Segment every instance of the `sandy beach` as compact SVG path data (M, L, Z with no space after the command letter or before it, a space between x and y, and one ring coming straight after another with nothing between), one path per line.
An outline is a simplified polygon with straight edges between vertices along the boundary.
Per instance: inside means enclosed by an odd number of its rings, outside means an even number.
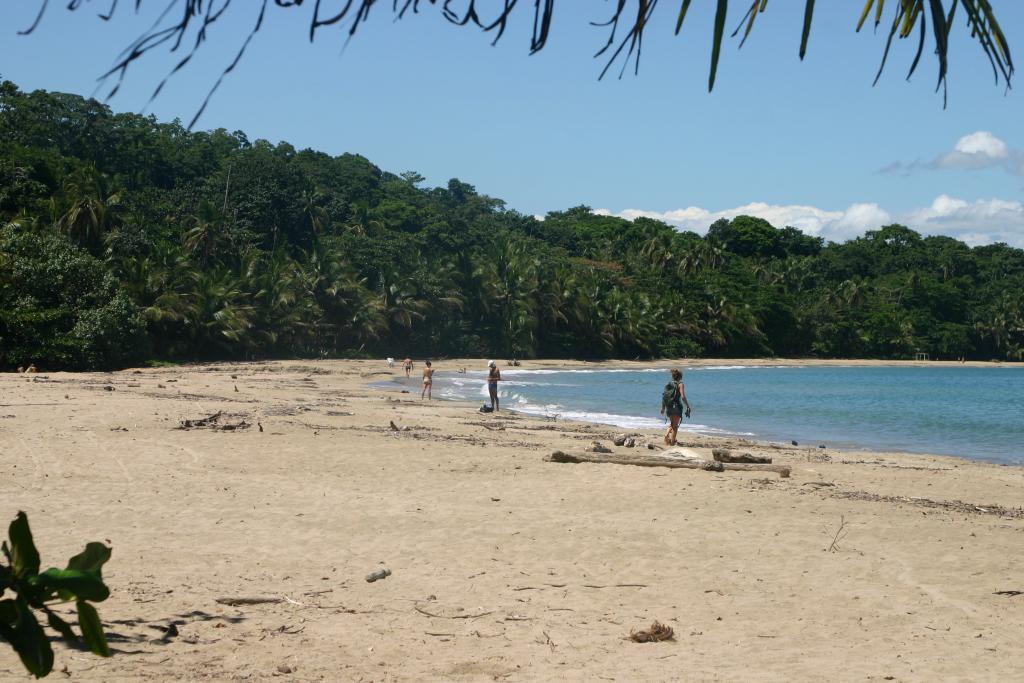
M683 445L706 457L718 446L770 456L793 474L545 462L553 449L577 454L597 439L620 455L637 451L611 445L618 428L476 411L474 406L375 389L370 384L403 372L380 361L298 361L209 365L77 374L0 375L0 516L5 526L20 509L28 513L45 566L61 566L89 540L106 541L114 550L104 574L113 596L98 606L116 655L106 660L59 644L52 680L425 681L858 681L1015 680L1024 668L1024 469L936 456L841 451L687 436ZM673 627L673 641L633 643L628 636L656 620ZM0 680L28 680L12 650L0 645ZM266 596L277 602L232 606L217 599ZM484 365L479 360L437 362L439 372ZM662 445L660 431L637 432L639 442ZM529 361L525 367L568 367L582 363ZM391 576L371 583L365 576L386 567ZM194 426L195 420L221 412L215 424ZM785 364L776 359L728 364Z

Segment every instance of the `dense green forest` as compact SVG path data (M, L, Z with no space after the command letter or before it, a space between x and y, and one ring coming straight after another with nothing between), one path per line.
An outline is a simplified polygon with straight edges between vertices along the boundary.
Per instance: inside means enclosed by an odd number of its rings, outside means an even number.
M1024 353L1024 251L999 244L971 248L953 238L921 235L901 225L884 226L840 245L746 216L714 222L704 237L649 219L626 220L593 214L585 205L549 213L543 221L517 212L456 178L443 187L427 188L418 173L389 174L357 154L336 156L248 138L240 131L189 132L178 122L163 124L151 117L114 113L97 101L61 93L22 92L11 82L0 85L0 366L8 369L34 361L41 369L122 367L154 359L182 360L354 356L643 357L750 356L906 358L919 351L944 358L1019 359Z

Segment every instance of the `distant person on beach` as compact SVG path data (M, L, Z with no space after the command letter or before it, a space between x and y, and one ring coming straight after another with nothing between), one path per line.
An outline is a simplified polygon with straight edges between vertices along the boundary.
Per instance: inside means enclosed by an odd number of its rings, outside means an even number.
M425 395L428 400L431 400L432 379L434 372L431 361L427 360L425 363L425 367L423 371L423 388L421 392L421 399L423 399Z
M37 369L33 362L31 363L25 371L28 374L35 374L37 373Z
M406 358L403 362L403 366L405 373L406 377L409 377L414 367L413 361L409 358Z
M386 362L389 369L394 367L395 360L393 357L390 357L386 358Z
M499 409L498 384L501 380L500 372L495 361L491 359L488 363L488 374L487 383L492 409L496 413Z
M664 440L667 445L676 445L679 422L684 414L683 406L685 403L685 415L689 418L691 411L682 380L682 372L675 367L671 371L671 381L664 387L660 413L667 416L669 420L669 427L665 435Z

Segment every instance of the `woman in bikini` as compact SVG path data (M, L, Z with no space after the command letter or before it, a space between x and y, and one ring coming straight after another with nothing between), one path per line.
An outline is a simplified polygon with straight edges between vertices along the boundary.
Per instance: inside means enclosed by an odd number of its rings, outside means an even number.
M492 360L488 362L488 375L487 384L492 410L496 413L499 409L498 384L501 379L500 372L495 362Z
M425 363L425 367L423 371L423 388L421 392L421 399L423 399L425 395L428 400L432 399L431 393L432 387L432 378L435 370L432 367L431 361L427 360Z

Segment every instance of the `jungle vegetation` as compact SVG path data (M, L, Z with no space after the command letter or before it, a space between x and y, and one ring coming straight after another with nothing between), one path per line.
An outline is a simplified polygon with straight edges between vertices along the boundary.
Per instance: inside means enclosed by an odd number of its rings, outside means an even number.
M327 154L220 130L190 132L180 123L114 112L95 100L44 91L25 93L7 81L0 83L0 368L36 363L40 370L118 368L154 359L190 360L365 356L460 356L614 358L729 356L907 358L920 351L940 358L1015 359L1024 355L1024 251L1000 243L972 248L950 237L921 235L901 225L885 225L840 245L747 215L713 223L703 237L645 217L631 221L593 213L586 205L551 212L542 220L521 213L456 178L441 187L426 187L421 174L386 172L361 156Z

